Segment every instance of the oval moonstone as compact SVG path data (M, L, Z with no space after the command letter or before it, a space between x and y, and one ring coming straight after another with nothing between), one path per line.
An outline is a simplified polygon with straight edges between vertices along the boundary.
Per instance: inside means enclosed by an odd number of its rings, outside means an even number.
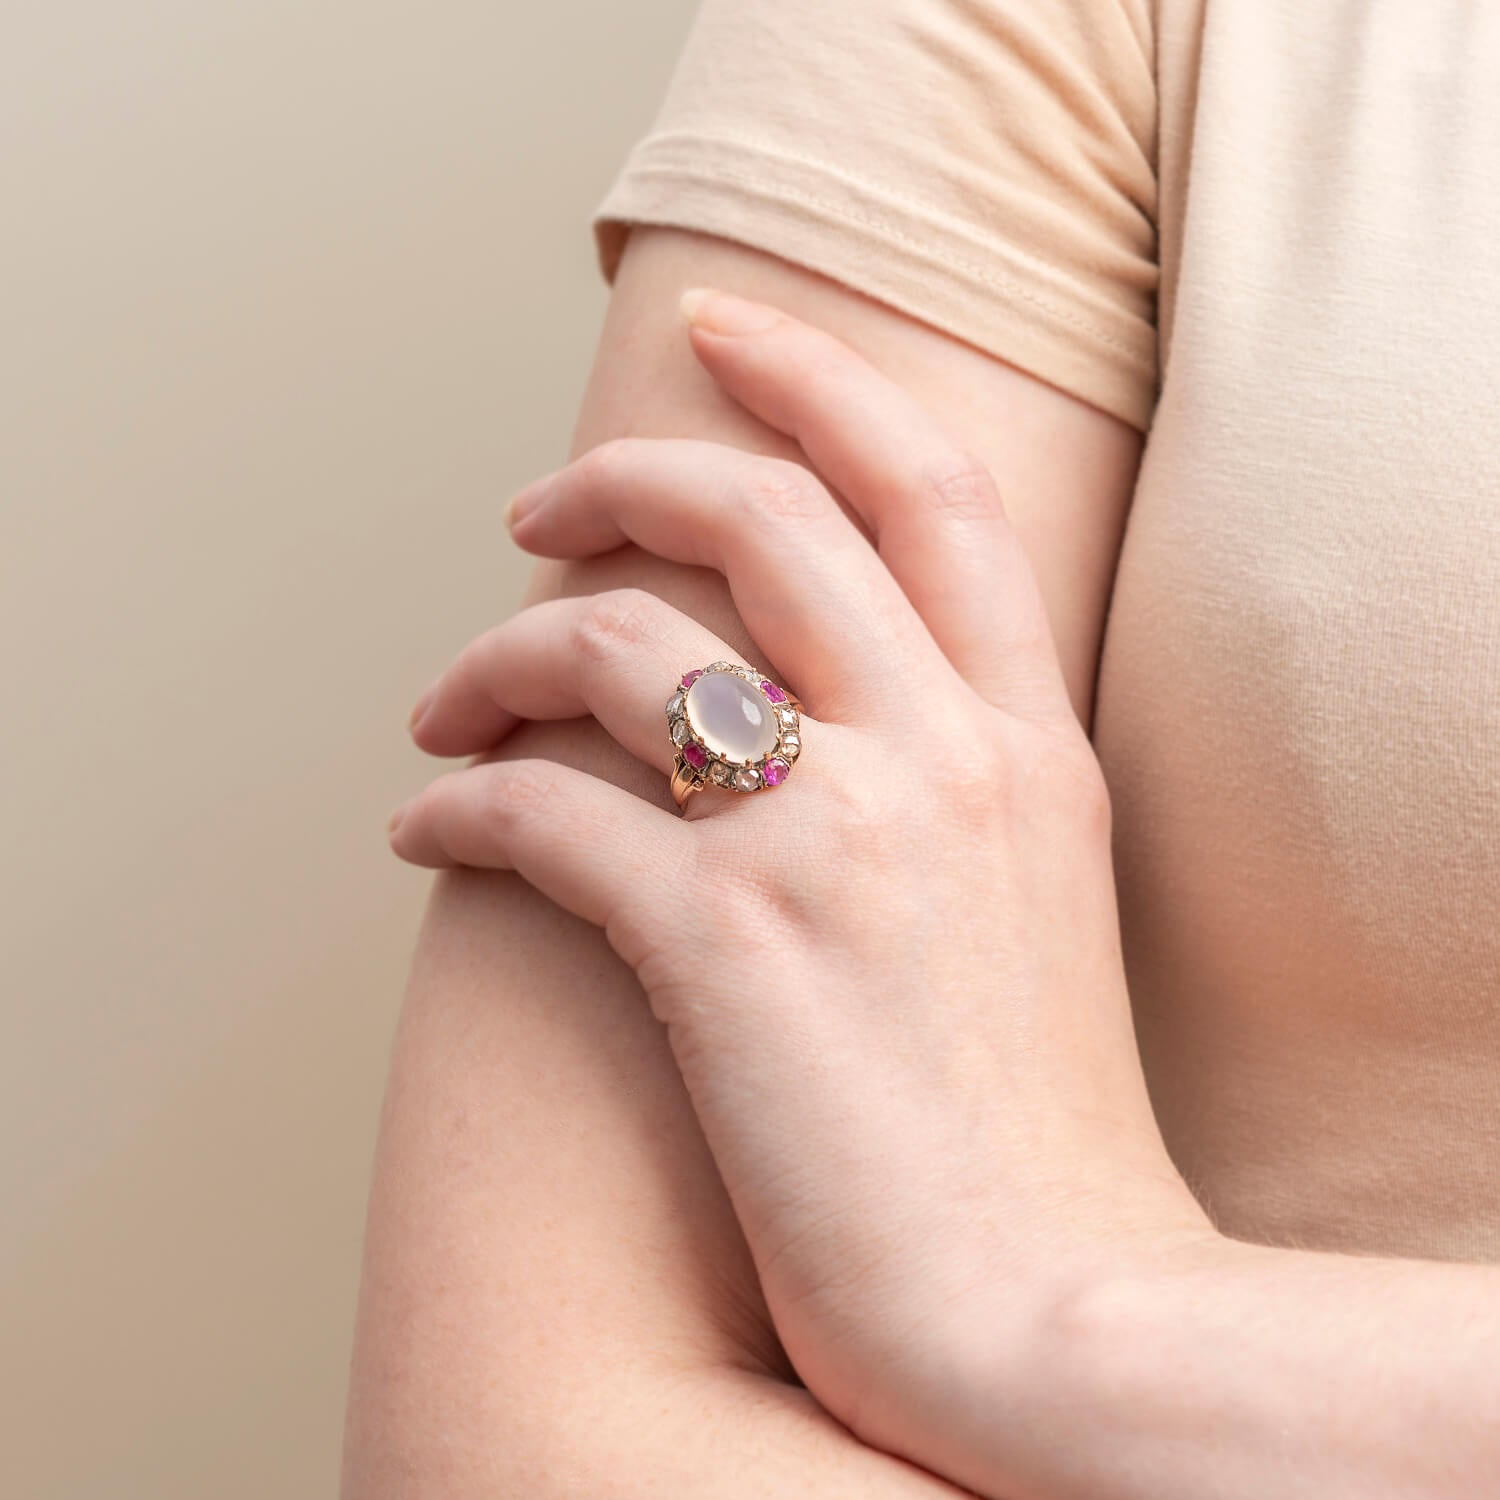
M734 673L710 671L696 679L689 688L686 703L687 711L698 736L714 754L724 759L741 762L758 759L774 748L777 740L777 726L772 707L756 686Z

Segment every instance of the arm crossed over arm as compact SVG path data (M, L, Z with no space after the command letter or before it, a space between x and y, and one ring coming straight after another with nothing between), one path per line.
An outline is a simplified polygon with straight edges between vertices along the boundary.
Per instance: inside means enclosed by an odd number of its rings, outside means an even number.
M638 1494L937 1496L962 1494L946 1481L861 1443L802 1390L773 1329L752 1260L690 1106L667 1041L633 976L597 930L559 910L514 875L461 872L440 876L425 925L394 1052L373 1188L346 1439L346 1497ZM994 475L1039 581L1077 716L1088 725L1103 620L1140 446L1135 430L977 350L822 278L755 251L695 233L636 229L622 264L574 443L575 454L618 436L693 436L799 460L795 447L725 398L692 359L676 308L683 289L705 283L763 299L834 332L908 387ZM720 575L667 563L628 546L593 560L538 568L527 600L635 585L662 596L756 660ZM604 775L646 798L665 800L661 775L630 758L590 720L522 725L498 754L550 757Z

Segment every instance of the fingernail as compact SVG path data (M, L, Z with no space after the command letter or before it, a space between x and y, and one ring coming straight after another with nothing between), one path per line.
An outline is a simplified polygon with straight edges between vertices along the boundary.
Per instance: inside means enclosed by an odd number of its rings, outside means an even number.
M392 813L388 821L388 834L394 834L403 821L409 804L403 804Z
M437 683L434 683L423 692L412 709L408 722L409 728L414 730L425 715L435 696Z
M508 528L514 529L516 525L529 515L536 511L546 497L551 475L527 486L510 499L504 510L504 520Z
M764 331L780 321L783 315L775 309L732 294L704 288L693 288L684 293L680 305L683 316L692 326L712 333L734 336Z

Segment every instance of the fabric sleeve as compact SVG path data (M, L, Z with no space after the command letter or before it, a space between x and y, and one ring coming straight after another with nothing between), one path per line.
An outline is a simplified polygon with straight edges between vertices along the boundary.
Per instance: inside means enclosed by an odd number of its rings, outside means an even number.
M1150 0L705 0L653 126L635 144L593 216L601 273L612 282L631 223L669 225L723 236L814 270L983 349L1140 428L1148 424L1156 390L1156 97Z

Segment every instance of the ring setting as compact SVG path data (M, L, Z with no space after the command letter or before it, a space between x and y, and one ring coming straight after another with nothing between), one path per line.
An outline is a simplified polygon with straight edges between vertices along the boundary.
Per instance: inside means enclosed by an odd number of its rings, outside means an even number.
M801 751L800 703L780 686L751 668L722 661L684 673L666 707L669 734L677 752L671 783L674 800L680 808L695 791L710 786L743 793L773 789L786 780Z

